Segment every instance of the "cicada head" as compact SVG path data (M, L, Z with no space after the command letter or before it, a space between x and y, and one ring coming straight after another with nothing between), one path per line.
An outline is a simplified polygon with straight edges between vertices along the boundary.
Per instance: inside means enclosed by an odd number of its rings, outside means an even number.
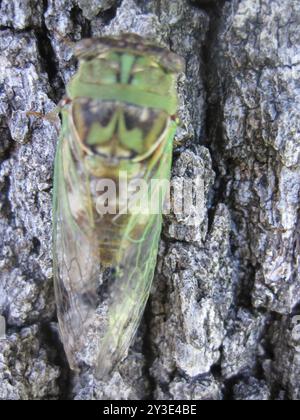
M73 123L83 148L90 154L98 155L112 164L118 164L120 160L141 161L149 157L161 142L169 124L170 118L177 110L177 102L176 81L178 73L182 70L182 60L175 54L136 35L125 34L119 37L106 37L98 39L90 39L81 41L76 48L76 54L79 60L79 70L68 86L68 95L72 102L72 113Z

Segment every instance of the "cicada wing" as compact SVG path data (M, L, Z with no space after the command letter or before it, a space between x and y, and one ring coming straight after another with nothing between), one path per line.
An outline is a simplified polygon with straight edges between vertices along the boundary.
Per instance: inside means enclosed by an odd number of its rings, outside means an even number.
M113 284L109 291L110 299L108 314L107 330L101 340L96 373L99 378L104 378L127 354L130 345L135 336L149 296L156 267L157 257L162 225L162 213L160 208L157 214L135 214L131 216L120 247L122 253ZM172 143L176 128L172 125L165 142L150 164L145 180L149 183L152 178L169 181L170 177L173 144ZM145 201L157 196L157 191L151 189L151 196L145 197Z
M59 142L57 150L55 169L54 206L53 204L54 216L53 248L54 264L54 279L60 331L69 362L72 369L77 369L79 362L78 355L85 346L86 334L90 326L93 322L98 303L97 296L97 289L99 285L100 274L99 255L97 251L97 241L94 232L93 225L92 204L87 185L88 179L86 175L79 156L76 156L76 150L72 150L71 142L66 131Z

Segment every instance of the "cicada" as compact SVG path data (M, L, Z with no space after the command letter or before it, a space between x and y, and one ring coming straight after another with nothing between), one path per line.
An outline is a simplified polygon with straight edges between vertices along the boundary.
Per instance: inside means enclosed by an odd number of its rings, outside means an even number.
M135 334L148 299L155 270L162 223L162 211L125 212L120 179L134 182L170 179L173 143L177 124L176 120L177 104L176 81L178 74L182 69L182 60L175 54L136 35L126 35L83 40L76 45L75 52L79 62L79 69L67 86L67 94L61 105L62 126L55 162L54 211L54 266L55 288L61 336L70 366L74 370L80 370L91 365L100 378L110 373L126 355ZM100 211L97 203L105 191L100 191L103 179L117 185L113 202L117 213ZM153 200L149 191L143 198Z

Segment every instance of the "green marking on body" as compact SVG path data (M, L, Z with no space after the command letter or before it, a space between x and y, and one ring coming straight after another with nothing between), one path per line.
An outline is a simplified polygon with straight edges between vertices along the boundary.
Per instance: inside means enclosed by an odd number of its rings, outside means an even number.
M119 128L118 126L119 136L121 144L130 150L132 150L139 154L143 152L144 146L143 138L143 134L141 130L137 128L135 128L131 130L127 130L124 118L124 114L122 113L119 118Z
M96 85L88 83L83 83L79 80L75 78L70 84L68 88L68 94L71 99L80 98L89 98L99 100L114 100L122 102L129 103L143 107L146 107L165 110L167 112L171 115L175 114L177 107L177 100L176 96L165 96L143 90L131 85L124 85L120 84L110 85Z
M107 127L103 127L99 122L94 122L91 127L89 131L89 133L87 137L87 144L92 146L95 145L99 144L104 143L110 140L115 130L115 117L109 124Z
M134 63L136 59L133 55L126 54L122 54L121 59L121 83L123 84L127 84L129 81L131 73L132 68Z

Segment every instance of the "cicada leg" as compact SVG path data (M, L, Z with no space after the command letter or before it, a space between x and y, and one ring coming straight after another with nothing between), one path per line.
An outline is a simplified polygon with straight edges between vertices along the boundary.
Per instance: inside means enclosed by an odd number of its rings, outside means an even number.
M71 102L69 98L63 98L59 103L54 110L50 112L45 114L45 113L34 111L29 111L25 114L29 117L34 117L40 119L47 120L45 121L49 122L54 125L59 135L60 129L60 122L59 115L62 109Z

